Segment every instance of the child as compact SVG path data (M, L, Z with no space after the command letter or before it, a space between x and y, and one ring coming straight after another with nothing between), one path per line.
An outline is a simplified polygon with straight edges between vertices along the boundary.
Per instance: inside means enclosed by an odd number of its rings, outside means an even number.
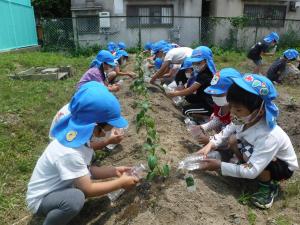
M167 73L169 69L171 64L182 64L184 61L186 57L190 57L192 53L192 49L187 47L183 47L173 48L167 51L166 46L167 48L166 44L161 43L159 42L160 43L155 43L152 48L153 54L155 54L155 58L156 57L162 58L164 62L163 63L162 67L154 74L150 82L153 84L155 80L160 78L165 74Z
M184 62L181 67L177 73L175 77L175 81L177 85L178 86L180 82L184 85L186 85L186 87L191 86L191 84L193 83L187 81L192 80L191 78L193 77L193 70L192 66L191 57L187 57L184 61ZM190 83L190 85L188 84Z
M203 134L199 138L199 142L202 144L208 144L209 140L209 136L204 133L211 131L220 132L225 126L231 123L230 115L230 111L228 103L226 99L226 95L229 88L233 83L233 78L239 78L242 76L240 72L232 68L224 68L215 74L211 81L211 85L204 90L204 92L211 95L214 102L213 113L210 118L210 121L204 124L200 125L200 127L203 131Z
M118 50L126 50L127 47L125 43L123 42L119 42L118 45Z
M98 81L96 82L102 83L106 85L110 91L119 91L119 88L120 89L118 85L109 85L105 74L107 74L112 71L113 71L113 69L116 65L114 61L114 57L110 52L105 50L102 50L97 54L96 59L93 60L89 70L81 77L80 81L76 84L76 89L78 89L84 84L91 81Z
M292 61L294 61L298 59L299 57L299 52L294 49L288 49L283 53L283 57L278 58L276 61L274 61L270 67L267 72L267 77L274 83L281 83L283 78L282 75L282 74L286 67L286 64Z
M193 50L191 58L192 65L195 76L196 77L194 83L190 86L182 90L178 90L174 92L168 93L168 96L172 97L179 96L186 96L185 99L189 104L183 107L183 114L189 117L194 117L194 119L204 119L204 117L207 117L212 114L213 110L213 103L212 99L210 95L204 92L203 90L209 86L214 73L216 72L215 65L214 66L212 51L208 47L204 46L200 46Z
M116 66L115 66L113 71L112 71L107 74L107 78L109 83L112 84L116 82L119 76L127 76L131 78L134 78L135 74L134 72L126 71L121 71L121 66L125 66L128 59L128 53L124 50L117 50L115 58L115 62Z
M240 159L242 164L236 164L223 162L215 159L207 159L203 161L204 170L221 170L221 175L243 178L253 179L257 178L259 183L259 189L257 193L253 194L251 199L252 203L261 208L270 208L278 192L279 187L277 181L289 179L298 167L297 157L290 140L288 136L276 123L276 119L278 115L278 109L272 101L277 97L276 91L271 81L265 77L253 74L249 74L241 78L233 78L234 83L229 89L227 93L227 101L229 102L230 112L233 117L232 122L236 125L229 125L220 133L214 136L206 146L199 151L199 154L207 155L207 153L225 143L230 143L230 147Z
M267 53L268 49L275 46L278 42L279 41L279 37L277 33L275 32L273 32L266 36L265 36L262 42L259 42L252 47L248 53L247 57L253 61L256 66L254 69L253 73L258 74L262 63L262 55L269 56L271 56L275 54L275 52L273 53Z
M126 127L128 123L121 115L121 109L118 100L108 91L106 87L97 82L90 82L85 84L76 92L71 101L69 106L71 113L60 120L53 129L52 133L55 138L46 148L42 155L38 160L29 183L26 198L29 209L35 214L46 216L44 224L58 224L62 225L66 224L79 213L84 204L86 197L100 196L116 190L122 188L128 189L136 185L138 178L126 175L129 167L99 167L90 165L94 151L86 145L93 137L97 136L99 124L107 124L111 126L121 128ZM93 182L93 180L106 179L112 177L119 177L113 180L100 182Z
M143 52L144 54L149 53L151 53L151 51L153 43L151 42L146 42L144 46L144 51Z
M123 140L124 136L124 135L118 132L118 130L114 129L114 128L107 124L99 124L96 128L98 129L94 132L97 132L97 137L93 137L88 144L88 146L96 151L96 150L100 150L104 149L107 145L114 144L118 144ZM49 137L50 141L51 141L55 140L51 133L54 127L63 117L68 115L71 113L69 107L69 103L65 105L56 113L56 114L52 121L51 126L49 132Z
M116 43L112 42L109 42L107 45L107 49L111 54L115 55L117 48L117 47Z

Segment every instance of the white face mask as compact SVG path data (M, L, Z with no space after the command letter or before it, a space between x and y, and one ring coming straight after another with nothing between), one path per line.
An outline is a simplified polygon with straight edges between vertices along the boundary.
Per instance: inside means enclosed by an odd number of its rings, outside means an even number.
M226 96L224 96L220 97L212 96L212 98L215 104L219 106L223 106L228 105L228 103L226 99Z
M128 60L124 59L122 61L122 65L125 65L127 61Z
M262 104L259 110L256 110L252 112L252 113L247 116L241 117L236 117L238 116L234 115L232 121L235 125L245 125L250 123L257 119L259 115L262 110L264 103L263 101Z
M195 72L198 73L204 70L206 66L206 64L202 64L204 65L193 65L192 67Z
M187 72L185 74L187 79L189 79L191 77L191 73Z

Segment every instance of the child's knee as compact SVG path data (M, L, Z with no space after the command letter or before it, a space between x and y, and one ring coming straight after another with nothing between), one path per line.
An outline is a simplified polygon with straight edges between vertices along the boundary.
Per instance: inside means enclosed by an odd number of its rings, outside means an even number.
M68 203L68 209L69 213L74 214L72 215L77 215L81 210L85 202L85 197L84 193L80 190L78 189L74 189L72 194L72 198Z

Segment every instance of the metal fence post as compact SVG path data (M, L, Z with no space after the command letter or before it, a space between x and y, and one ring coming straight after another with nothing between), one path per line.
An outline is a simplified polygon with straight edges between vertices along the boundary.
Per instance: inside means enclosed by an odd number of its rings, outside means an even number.
M256 21L255 34L255 40L254 45L257 41L257 39L258 27L259 19L257 18L256 17Z
M141 18L139 15L138 20L138 29L139 27L138 38L139 38L138 41L138 48L141 49L141 38L142 40L141 35Z
M199 27L198 25L199 29L199 37L198 44L202 43L201 42L201 26L202 28L201 23L201 17L198 18Z

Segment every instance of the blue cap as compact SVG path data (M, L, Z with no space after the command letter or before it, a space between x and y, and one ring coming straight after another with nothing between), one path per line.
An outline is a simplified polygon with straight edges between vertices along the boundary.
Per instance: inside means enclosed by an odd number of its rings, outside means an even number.
M297 50L293 49L289 49L287 50L283 53L285 57L289 60L297 59L299 56L299 54Z
M116 43L112 42L109 42L107 45L108 52L109 50L111 52L116 50L117 48L117 47Z
M271 32L271 33L264 37L264 41L268 43L270 43L274 41L276 41L278 44L279 39L279 35L275 32Z
M122 56L127 57L128 57L128 53L124 50L117 50L116 52L115 59L117 60L121 58Z
M69 106L70 114L63 117L54 127L51 132L52 136L58 140L62 145L73 148L79 147L86 143L91 138L94 129L97 123L107 123L113 127L122 128L126 127L128 124L127 120L121 116L121 108L117 99L105 86L98 82L92 81L81 86L81 88L76 92L72 98Z
M240 87L247 91L256 95L258 95L264 100L266 119L266 121L268 125L271 129L275 127L276 123L276 120L279 114L279 111L276 105L272 102L277 96L277 92L273 84L267 77L255 74L246 74L241 78L233 78L233 82L237 84Z
M183 65L181 66L180 70L184 70L189 68L193 68L192 67L191 57L187 57L184 61Z
M162 59L157 57L154 62L154 65L156 69L160 69L163 63L163 60Z
M160 51L162 51L163 48L167 45L168 45L168 42L164 40L160 40L162 41L159 41L153 44L151 49L153 54L155 54Z
M153 43L151 42L147 42L144 46L144 50L151 50L152 48Z
M166 44L162 49L163 53L166 53L172 49L174 47L170 44Z
M213 59L213 54L211 50L211 49L206 46L200 46L196 48L195 48L192 53L191 58L191 62L193 63L200 62L204 60L206 60L209 69L214 75L216 72L216 70L215 65Z
M242 76L242 74L236 70L232 68L224 68L215 74L211 81L211 86L207 87L204 91L208 94L217 95L228 93L227 92L229 88L233 83L233 78L241 78Z
M127 48L126 44L123 42L119 42L118 44L118 48L120 49L124 49L123 50Z
M105 50L100 50L102 51L99 51L96 57L92 62L90 66L91 67L96 67L94 66L100 67L102 63L106 63L114 67L116 66L115 62L114 61L114 57L109 51Z

